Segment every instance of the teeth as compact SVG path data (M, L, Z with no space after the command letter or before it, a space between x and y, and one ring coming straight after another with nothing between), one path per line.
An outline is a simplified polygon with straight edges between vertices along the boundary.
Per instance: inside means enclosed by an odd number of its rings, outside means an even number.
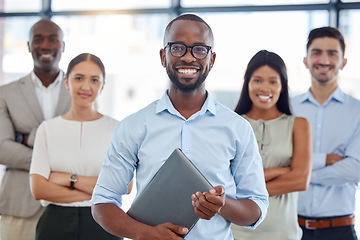
M193 74L197 72L197 70L195 69L178 69L179 72L183 74Z
M52 58L52 55L50 54L41 54L41 58L44 59L48 59Z
M271 94L270 96L261 95L258 95L259 98L263 100L269 100L271 98Z

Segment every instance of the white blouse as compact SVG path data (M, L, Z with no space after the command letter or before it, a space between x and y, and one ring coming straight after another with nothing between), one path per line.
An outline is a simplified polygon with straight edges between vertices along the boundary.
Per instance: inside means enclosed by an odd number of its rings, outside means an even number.
M66 120L60 116L53 119L43 122L39 127L36 134L30 170L30 174L38 174L48 179L51 171L66 172L86 176L97 176L100 172L103 162L106 158L106 154L110 144L111 133L119 121L106 116L93 121L87 121L85 122ZM65 203L53 203L62 206L91 206L88 200L83 202ZM47 206L50 202L42 200L42 205Z

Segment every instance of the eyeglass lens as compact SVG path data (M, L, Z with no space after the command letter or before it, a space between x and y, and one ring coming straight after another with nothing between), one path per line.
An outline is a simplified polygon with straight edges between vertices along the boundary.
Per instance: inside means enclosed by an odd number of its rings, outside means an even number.
M208 52L208 48L205 46L199 45L195 45L191 47L184 44L179 43L175 43L173 44L172 44L170 49L171 53L174 57L181 57L185 55L187 50L187 48L191 48L191 52L194 57L198 59L203 59L207 56Z

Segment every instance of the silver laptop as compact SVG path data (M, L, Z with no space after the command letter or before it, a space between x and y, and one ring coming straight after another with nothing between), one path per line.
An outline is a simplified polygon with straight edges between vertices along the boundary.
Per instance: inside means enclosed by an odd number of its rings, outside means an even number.
M133 218L148 225L155 226L167 222L186 227L190 230L194 226L198 219L196 214L192 205L191 195L198 191L203 192L207 192L213 187L193 164L184 154L179 148L176 148L152 179L141 194L135 199L127 213Z

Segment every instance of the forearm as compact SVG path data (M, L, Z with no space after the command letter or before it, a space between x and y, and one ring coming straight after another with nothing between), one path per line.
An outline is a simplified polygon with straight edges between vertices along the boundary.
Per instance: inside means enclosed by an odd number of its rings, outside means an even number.
M325 186L337 184L343 184L351 182L355 183L360 181L360 161L356 159L352 158L346 158L343 160L338 162L324 168L313 171L311 177L311 184L319 184Z
M20 169L28 171L30 167L32 151L32 149L22 144L15 142L15 140L7 139L5 140L0 140L0 164L4 165L8 168Z
M132 239L136 239L136 235L137 233L141 234L141 232L146 232L147 225L141 223L133 219L129 216L120 208L114 204L110 203L103 203L97 204L92 206L92 213L95 221L107 231L112 234L116 236L122 237L126 237Z
M86 176L78 175L77 180L74 185L74 188L77 190L82 191L91 195L95 186L98 177L96 176ZM70 186L70 179L71 173L57 172L51 172L50 176L49 177L49 181L56 184L61 186L68 187Z
M286 174L284 174L275 179L271 181L266 182L266 186L269 194L269 196L280 195L292 192L298 191L302 191L306 190L310 180L310 174L309 174L305 171L300 171L292 170Z
M267 182L276 178L290 171L290 167L275 167L271 168L264 168L264 173L266 183Z
M253 201L249 199L235 199L227 198L226 196L225 204L221 209L219 213L221 216L233 223L242 226L251 226L255 224L259 219L261 216L261 211L257 204Z
M54 183L50 182L42 176L35 174L30 174L30 180L31 190L33 195L36 200L44 200L52 202L63 203L68 203L82 201L86 201L91 199L91 194L86 193L78 190L72 190L67 187L58 185Z
M184 239L177 234L183 234L187 233L187 229L170 223L166 223L153 227L142 223L135 220L128 215L120 208L114 204L110 203L100 203L92 206L92 213L95 221L107 231L116 236L139 240L148 239L155 239L159 240L163 239L170 240L177 240Z

